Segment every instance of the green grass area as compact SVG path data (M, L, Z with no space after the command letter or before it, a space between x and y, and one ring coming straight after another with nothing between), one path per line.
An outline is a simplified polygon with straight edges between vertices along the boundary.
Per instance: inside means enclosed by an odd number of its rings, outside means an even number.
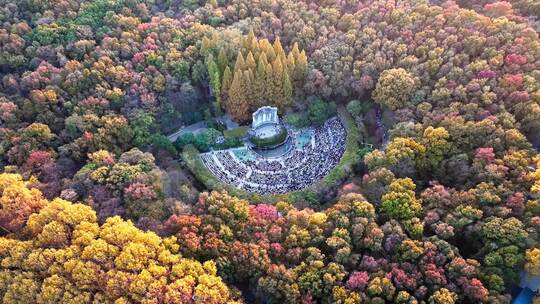
M225 139L239 139L244 138L247 134L249 130L249 127L245 126L241 126L236 128L228 130L224 130L223 133Z

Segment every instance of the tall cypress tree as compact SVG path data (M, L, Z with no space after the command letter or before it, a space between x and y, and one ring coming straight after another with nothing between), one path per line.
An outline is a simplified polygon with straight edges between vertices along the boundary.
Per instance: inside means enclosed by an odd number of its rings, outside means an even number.
M267 84L266 86L267 77L266 68L267 64L266 57L263 53L260 57L258 62L257 67L254 78L252 96L253 94L253 106L258 107L264 106L267 102L266 103L267 98L266 93L267 95Z
M212 54L209 54L207 58L206 57L206 62L210 84L211 89L212 93L216 100L217 104L216 108L220 108L221 106L221 85L220 72Z
M276 37L276 38L273 45L273 49L275 53L276 57L279 57L281 61L281 62L283 66L286 60L286 56L283 48L279 37Z
M251 29L249 34L242 38L242 47L239 51L232 72L225 49L220 49L217 62L221 77L221 96L223 103L227 103L226 108L246 107L246 103L253 109L268 104L277 106L282 110L291 105L295 87L302 87L307 73L308 65L305 51L299 51L298 42L294 44L290 52L286 54L278 36L272 44L266 39L258 40ZM235 88L236 92L232 92L234 79L238 79ZM232 99L231 103L226 99ZM244 95L240 98L240 94Z
M221 106L225 108L230 108L228 95L229 97L229 91L232 84L233 76L229 67L230 66L226 66L224 73L223 73L221 89L221 98L223 102L224 100L225 105Z
M289 75L292 75L294 72L295 66L296 64L295 59L292 52L290 52L287 57L287 71Z
M282 109L284 108L284 102L283 98L284 94L283 81L284 76L283 75L284 71L283 66L279 57L277 57L274 61L272 65L272 79L269 89L272 91L268 93L271 98L272 103Z
M249 78L246 83L244 79L244 73L238 72L239 73L234 73L234 77L231 86L229 90L229 96L228 111L235 120L241 122L246 122L250 115L250 110L249 103L245 94L245 88L249 83Z
M223 75L224 72L226 67L230 64L229 63L225 49L226 48L221 48L218 55L217 60L217 64L220 70L221 75Z
M250 50L246 58L245 64L245 68L246 70L250 70L254 71L255 70L257 65L253 56L253 54Z
M297 54L295 58L295 65L294 70L292 74L292 79L297 87L299 87L303 86L308 70L308 64L307 57L305 51L304 51L297 53ZM295 52L293 52L294 56Z
M282 82L283 90L283 107L284 109L288 107L292 104L292 100L293 88L289 75L286 71L284 74L283 72L283 84Z
M259 44L261 51L265 53L267 58L268 62L272 62L275 60L276 56L275 52L272 46L267 39L262 39Z
M245 69L245 61L243 56L241 52L239 50L235 64L234 70L235 74L237 71L241 71Z

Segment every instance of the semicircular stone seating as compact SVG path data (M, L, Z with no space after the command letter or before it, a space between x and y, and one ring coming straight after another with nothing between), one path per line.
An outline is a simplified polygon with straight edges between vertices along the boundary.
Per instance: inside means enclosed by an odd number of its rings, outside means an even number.
M346 148L346 130L339 118L335 117L328 120L321 126L312 129L290 130L290 134L294 140L294 147L286 154L276 158L265 158L251 151L245 147L205 153L201 154L201 158L206 167L217 177L226 184L251 192L265 194L284 193L303 189L323 178L338 164ZM306 133L311 137L306 139Z

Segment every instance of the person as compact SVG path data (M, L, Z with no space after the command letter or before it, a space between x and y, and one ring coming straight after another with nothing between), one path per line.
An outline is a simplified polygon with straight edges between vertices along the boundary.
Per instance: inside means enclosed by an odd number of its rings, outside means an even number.
M288 154L277 160L271 160L255 155L251 161L248 156L241 160L234 156L230 150L209 152L202 155L201 158L206 167L217 177L224 182L234 186L238 186L242 189L260 194L289 192L304 189L329 173L338 163L346 148L346 131L340 120L336 117L325 122L322 126L315 128L313 135L315 139L315 146L308 145L303 148L296 147L290 150ZM292 136L297 136L301 132L291 132ZM210 157L213 153L217 157Z

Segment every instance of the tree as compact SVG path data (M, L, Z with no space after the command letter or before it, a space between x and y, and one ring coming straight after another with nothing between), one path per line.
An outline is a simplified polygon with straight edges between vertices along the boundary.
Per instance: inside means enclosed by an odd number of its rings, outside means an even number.
M221 108L221 87L222 83L221 78L221 74L218 66L214 60L213 56L210 54L206 59L206 63L209 77L210 85L212 91L212 95L216 98L216 102L218 103L219 108Z
M354 117L357 117L361 115L366 111L366 107L365 104L360 101L355 99L356 100L351 100L347 105L346 107L348 112Z
M375 101L379 104L386 107L391 110L395 110L403 108L416 90L416 81L411 73L402 68L394 69L385 70L381 75L377 83L372 96Z
M410 178L395 179L389 186L388 192L382 196L382 202L381 206L384 212L391 218L405 220L413 218L415 216L419 215L422 210L421 201L416 198L415 193L416 186Z
M252 102L255 107L263 107L268 100L268 94L270 94L268 83L266 81L267 77L268 78L266 69L267 65L266 54L262 53L258 61L257 68L255 72L253 86L252 91L253 89L253 100Z
M229 65L229 61L227 56L225 48L220 48L219 55L218 53L217 64L221 75L222 74L223 74L225 70Z
M525 267L528 273L533 276L537 276L540 275L540 249L536 248L531 248L533 249L528 249L526 252L526 258L527 262L525 265Z
M224 67L223 78L221 85L221 95L225 101L226 109L230 112L234 111L238 101L238 96L232 97L230 91L236 75L240 73L240 86L244 86L246 94L248 105L251 110L267 104L278 106L282 111L291 106L294 91L301 88L307 73L307 56L304 51L300 52L297 46L286 55L278 36L272 45L267 39L257 40L252 32L246 37L242 37L242 47L238 52L232 73L227 71L228 66ZM226 63L224 49L220 49L220 53L222 63ZM295 61L299 61L298 66Z
M319 126L323 124L327 119L335 113L335 105L333 106L329 103L320 98L315 98L308 106L307 113L307 117L311 125Z
M155 120L152 114L142 111L137 111L130 120L130 126L133 132L133 145L137 147L142 148L150 144L152 139L152 130L154 127Z
M44 207L47 202L42 196L39 190L32 188L29 189L21 176L14 174L2 173L0 176L0 225L5 235L5 232L12 233L17 233L23 228L31 214L37 212Z
M230 104L228 102L229 91L232 84L232 80L233 80L231 71L229 67L230 66L227 66L224 71L223 76L221 87L221 100L222 100L226 101L224 106L230 108Z
M175 242L175 238L162 239L150 232L144 232L118 217L109 218L103 225L97 225L95 212L89 207L59 199L49 202L38 212L31 215L25 227L28 233L28 240L22 240L13 235L8 238L0 237L0 274L3 283L0 291L4 300L11 303L54 302L63 302L90 303L94 300L109 302L138 302L150 299L172 303L237 303L232 298L232 293L216 274L217 270L215 264L209 261L202 264L194 260L183 258L178 253L179 246Z
M229 95L229 111L231 115L234 119L238 121L243 122L247 121L250 117L249 108L249 101L246 95L245 89L249 83L249 79L246 79L246 75L242 73L236 73L235 71L233 80L230 88L228 93Z

